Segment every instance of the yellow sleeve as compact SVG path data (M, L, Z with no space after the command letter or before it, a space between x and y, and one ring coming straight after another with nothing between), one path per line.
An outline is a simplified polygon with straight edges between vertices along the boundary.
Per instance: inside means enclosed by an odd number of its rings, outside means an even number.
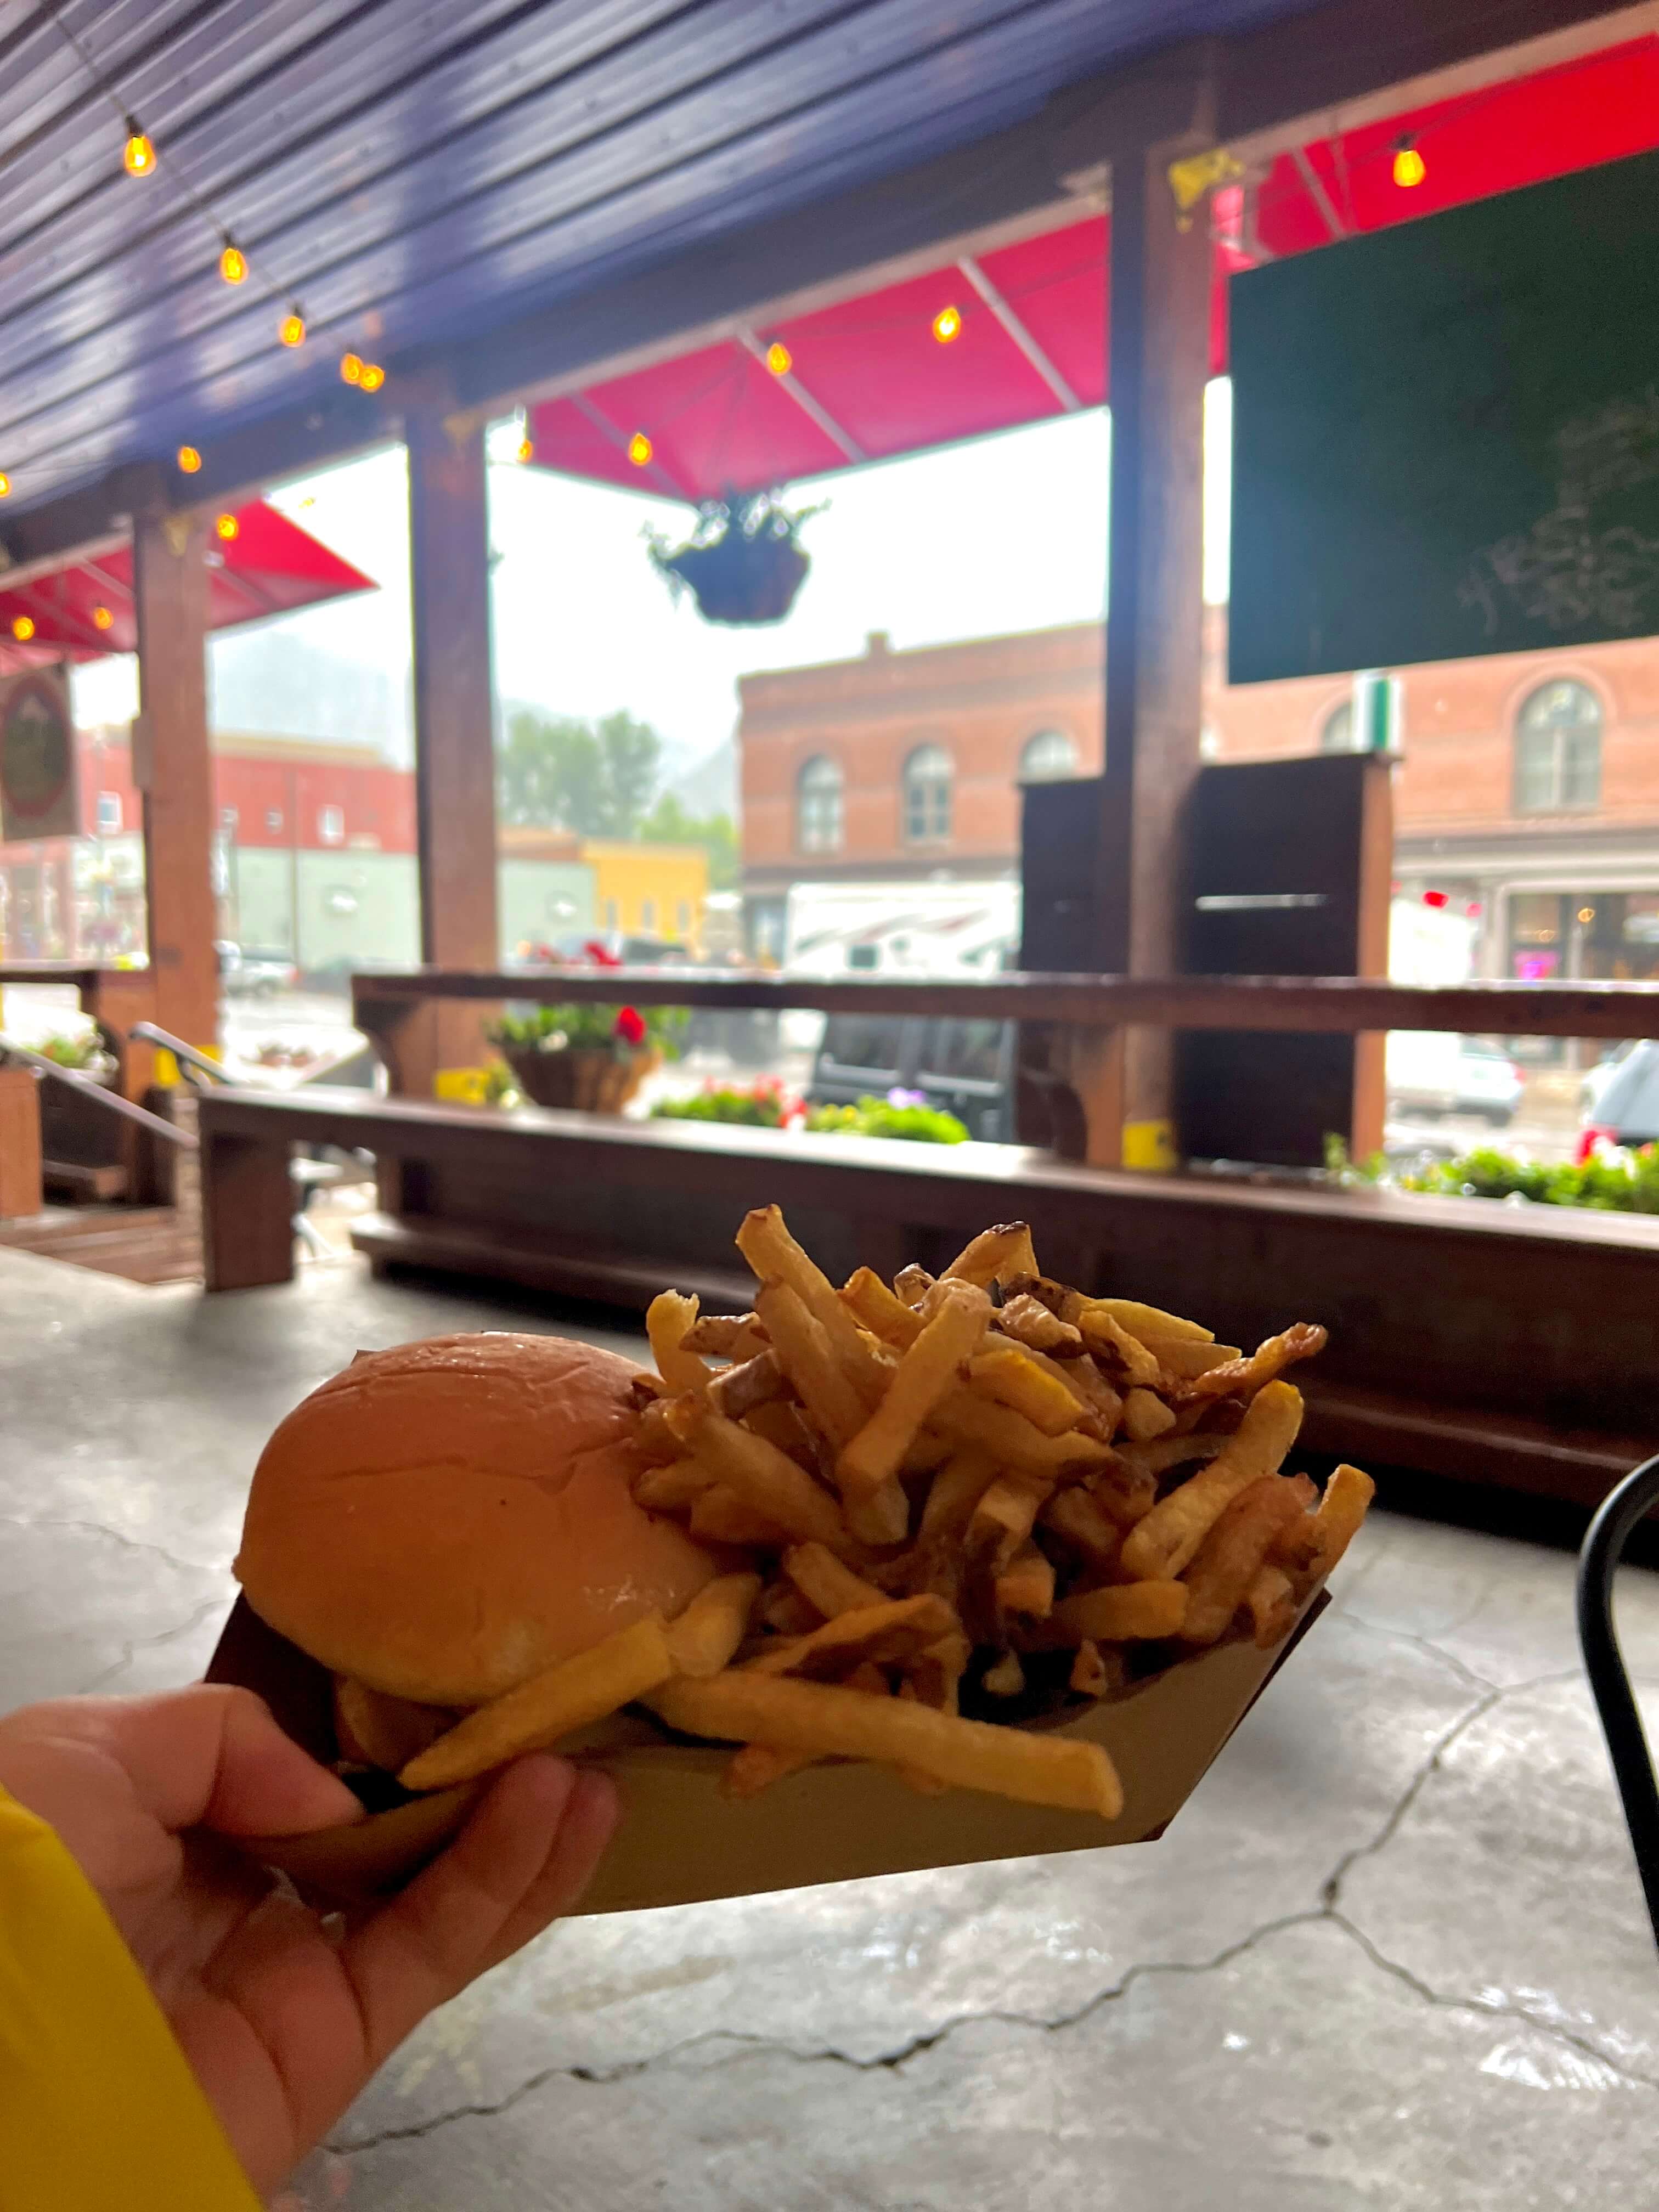
M90 1886L52 1829L0 1790L0 2212L258 2212L258 2200L137 1966Z

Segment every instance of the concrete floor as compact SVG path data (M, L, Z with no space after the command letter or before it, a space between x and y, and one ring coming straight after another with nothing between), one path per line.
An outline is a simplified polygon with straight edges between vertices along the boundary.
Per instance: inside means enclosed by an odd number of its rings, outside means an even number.
M538 2208L1019 2212L1036 2203L1119 2212L1408 2212L1650 2203L1659 2087L1659 1977L1619 1812L1576 1659L1565 1554L1378 1513L1340 1575L1335 1607L1261 1702L1162 1844L563 1925L436 2018L403 2050L279 2203L283 2212L538 2212ZM46 1693L164 1686L199 1671L222 1619L245 1483L263 1437L287 1407L358 1349L457 1326L503 1325L501 1308L368 1281L353 1265L313 1269L294 1289L205 1300L190 1289L149 1290L0 1252L0 1709ZM1659 1692L1659 1578L1628 1569L1620 1600L1626 1651Z

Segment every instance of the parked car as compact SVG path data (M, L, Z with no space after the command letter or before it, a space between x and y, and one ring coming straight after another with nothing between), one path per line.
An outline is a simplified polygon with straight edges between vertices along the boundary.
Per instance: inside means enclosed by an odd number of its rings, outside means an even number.
M1635 1146L1659 1141L1659 1041L1645 1041L1635 1044L1621 1060L1602 1089L1598 1101L1586 1118L1580 1146L1580 1158L1587 1155L1598 1138L1622 1146Z
M1390 1113L1430 1119L1453 1115L1478 1116L1498 1127L1507 1127L1523 1093L1523 1079L1508 1054L1498 1046L1480 1039L1439 1032L1391 1031L1386 1048L1386 1090Z
M826 1019L807 1091L809 1103L854 1103L865 1096L884 1097L894 1088L921 1093L930 1106L953 1113L965 1124L973 1138L990 1141L1012 1141L1016 1026L991 1019L951 1019L838 1014Z
M223 990L231 996L270 996L295 988L298 969L285 953L246 949L233 942L218 941L215 945Z
M1608 1047L1594 1066L1583 1073L1579 1085L1578 1102L1582 1114L1593 1122L1602 1094L1616 1073L1638 1047L1638 1040L1626 1040Z
M1503 1048L1473 1038L1458 1039L1456 1114L1477 1115L1498 1127L1508 1127L1524 1093L1524 1082L1521 1071Z

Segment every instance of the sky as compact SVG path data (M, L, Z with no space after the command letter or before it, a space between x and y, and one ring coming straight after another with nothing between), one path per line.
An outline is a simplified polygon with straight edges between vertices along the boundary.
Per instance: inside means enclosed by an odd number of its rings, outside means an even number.
M489 434L495 672L500 697L584 718L625 708L659 730L675 771L706 756L732 734L739 673L860 655L870 631L886 630L895 649L1102 617L1104 607L1109 412L1096 409L942 450L817 479L791 495L792 503L824 505L803 529L813 567L788 617L779 625L734 631L704 623L688 598L677 605L647 558L645 532L652 527L678 540L691 517L686 507L517 465L518 423L498 424ZM270 501L383 585L379 592L281 618L283 635L386 672L401 698L409 665L407 480L403 450L396 447L270 489ZM1225 599L1231 386L1219 379L1208 388L1206 410L1206 598ZM82 724L124 720L136 709L134 664L125 656L76 672L75 704Z

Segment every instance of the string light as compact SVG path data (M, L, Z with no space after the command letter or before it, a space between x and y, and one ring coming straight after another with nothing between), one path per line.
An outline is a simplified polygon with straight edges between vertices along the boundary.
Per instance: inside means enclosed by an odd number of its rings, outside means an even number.
M26 615L20 615L14 618L11 626L13 635L17 641L26 643L34 636L36 626L32 618Z
M216 533L222 541L229 542L235 540L240 535L240 524L235 514L225 511L216 517L215 526Z
M1400 188L1411 188L1420 185L1426 173L1425 163L1411 135L1406 134L1395 143L1392 173L1394 184Z
M768 347L765 357L765 365L770 373L778 377L787 376L793 366L793 356L787 346L780 341L775 341Z
M526 436L521 440L517 450L517 460L523 465L527 465L534 459L534 447L530 438Z
M234 243L228 240L219 259L219 272L223 281L231 285L238 285L244 282L248 273L248 265L246 257Z
M183 473L193 474L198 471L202 465L202 457L198 450L192 446L185 444L178 448L176 457L177 465Z
M941 344L948 344L959 337L963 325L963 319L959 309L955 305L946 305L933 318L932 331L935 340Z
M358 385L362 390L371 394L379 391L385 385L386 374L385 368L374 363L366 362L362 364Z
M342 358L339 368L341 380L349 386L357 386L361 383L364 365L362 358L353 352L347 352Z
M648 465L653 455L653 446L649 437L641 431L636 431L629 439L627 448L627 457L635 466L642 468Z
M280 341L285 347L296 348L305 343L306 327L303 317L296 307L285 315L279 326L278 334Z
M100 605L94 607L92 611L92 619L95 628L101 632L109 630L113 625L114 618L112 612L108 607Z
M0 471L0 499L9 495L11 489L11 483L9 476Z
M157 157L154 144L132 116L125 117L128 132L123 151L123 165L127 173L136 179L152 175L157 166Z

